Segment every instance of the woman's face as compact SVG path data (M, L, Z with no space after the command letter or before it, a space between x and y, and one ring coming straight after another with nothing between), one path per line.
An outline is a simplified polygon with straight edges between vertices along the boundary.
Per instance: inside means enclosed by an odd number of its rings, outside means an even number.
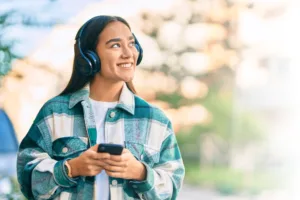
M133 36L129 28L121 22L117 21L108 24L103 30L99 36L98 43L96 49L96 51L101 61L101 67L100 76L105 79L109 81L118 82L122 81L127 82L131 81L134 77L134 73L138 56L138 52L136 48Z

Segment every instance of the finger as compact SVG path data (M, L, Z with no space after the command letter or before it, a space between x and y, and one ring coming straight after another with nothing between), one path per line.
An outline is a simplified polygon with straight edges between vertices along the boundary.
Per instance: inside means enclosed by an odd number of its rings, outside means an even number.
M123 160L123 156L121 155L111 155L110 158L110 160L116 161L117 162L121 162Z
M97 152L96 152L90 148L91 149L86 150L86 152L84 152L86 157L89 159L97 159Z
M108 163L107 164L105 160L96 160L95 165L99 166L103 168L110 165Z
M103 168L107 171L114 172L125 172L125 168L123 167L115 166L107 165Z
M111 155L108 153L96 153L97 159L100 160L110 159Z
M124 148L123 149L122 154L125 153L129 153L130 152L131 153L128 149Z
M100 160L109 159L110 158L110 154L106 153L91 152L89 155L90 158L94 160Z
M104 169L102 166L94 165L93 168L93 170L98 172Z
M99 166L94 166L96 165L89 167L89 173L88 174L93 176L98 174L102 172L103 168Z
M118 178L124 178L124 177L123 173L117 172L113 172L105 170L107 175L111 177Z
M97 144L89 148L91 150L95 152L99 151L98 150L98 148L99 144Z
M126 167L129 165L126 163L129 163L125 161L121 162L118 162L108 159L104 161L107 165L116 166L122 167Z
M90 158L88 165L92 167L94 166L97 167L102 167L106 165L109 165L107 164L104 162L102 161L104 160L91 159Z

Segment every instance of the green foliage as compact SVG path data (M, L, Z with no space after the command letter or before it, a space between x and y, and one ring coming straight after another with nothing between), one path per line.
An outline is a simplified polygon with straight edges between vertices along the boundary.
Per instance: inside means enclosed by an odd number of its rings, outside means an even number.
M12 52L12 50L13 42L9 42L4 40L3 37L3 31L12 24L9 23L9 16L13 13L15 12L11 11L6 13L0 14L0 25L1 29L0 36L0 79L10 71L11 66L11 62L13 59L18 57L17 55Z
M192 100L186 99L177 92L170 94L163 94L159 93L156 98L159 100L168 102L172 108L179 108L182 106L197 104L201 104L208 110L212 117L210 122L207 124L196 125L191 128L187 128L179 131L177 135L183 134L186 140L194 141L195 142L201 133L209 133L218 135L226 141L231 142L244 144L248 142L255 141L262 139L262 126L252 113L242 112L238 113L234 113L233 109L233 97L231 91L221 91L216 88L211 87L208 93L206 98L202 99L198 98Z
M186 169L186 174L185 181L189 184L198 185L203 187L215 189L219 192L224 195L230 195L239 193L244 192L254 195L264 190L277 187L276 182L278 181L275 176L267 172L256 172L248 173L232 169L225 167L209 167L207 168L196 165L189 164L185 165Z
M243 147L243 145L260 141L263 137L262 130L259 123L253 114L244 112L245 113L233 113L233 94L228 90L223 91L215 87L211 87L209 92L204 100L197 99L196 102L203 105L209 111L212 116L211 122L207 124L200 124L190 127L181 129L176 136L179 144L186 169L186 173L185 182L192 184L215 189L224 195L234 194L244 191L253 194L257 193L268 187L273 187L272 182L272 178L268 173L257 172L250 174L245 173L231 169L227 165L230 154L228 153L232 147ZM200 165L202 159L200 150L202 145L201 141L201 137L207 135L214 135L223 139L225 146L218 146L218 148L222 150L222 158L226 162L220 162L218 157L216 163L211 163L205 167ZM188 102L181 99L177 95L177 99L173 103L179 107L182 106L181 102Z
M181 102L185 100L184 99L178 92L176 92L169 94L161 93L157 93L157 100L164 101L169 103L171 108L179 108L183 103Z
M198 164L199 164L201 158L200 151L200 145L199 141L200 135L205 133L209 131L209 127L198 125L196 125L189 128L180 130L176 135L178 143L180 147L181 153L185 163Z
M211 87L209 92L207 96L202 103L202 104L212 115L212 120L209 126L214 133L217 134L223 138L227 139L230 137L232 125L232 95L231 91L223 92L218 91L216 88Z
M202 103L212 115L212 120L209 126L211 131L221 137L226 141L232 145L244 145L248 143L258 141L263 139L263 128L261 124L253 113L242 111L235 112L235 109L233 105L233 95L231 91L219 91L215 88L211 88L207 97Z
M185 127L178 131L176 136L178 141L184 162L187 165L194 165L198 166L202 162L201 147L203 140L201 142L202 136L213 136L210 138L220 138L223 143L216 143L217 149L221 152L219 156L213 158L208 165L208 167L226 169L230 160L230 152L233 148L242 147L248 144L254 144L261 141L263 138L263 130L259 122L252 113L241 112L237 113L234 112L233 103L233 93L229 90L223 90L213 85L212 85L205 99L186 100L177 93L170 95L168 99L166 94L165 96L161 95L160 100L169 100L174 107L179 107L184 105L199 104L203 105L208 110L211 115L211 121L206 124L198 124L191 127ZM213 186L224 193L231 193L236 190L240 190L239 185L239 180L241 176L239 173L233 174L229 171L230 176L221 176L220 179L215 180L216 178L212 176L201 177L206 175L201 173L200 181L203 177L207 182L212 177ZM195 177L187 175L186 180L193 182ZM228 178L231 176L235 178L232 179Z
M19 58L21 57L15 53L12 49L14 45L17 41L9 41L5 40L3 36L4 36L6 29L14 25L20 25L36 27L49 27L53 26L56 22L38 22L34 17L30 16L22 15L16 11L14 10L10 10L0 14L0 79L6 75L11 69L11 64L14 59ZM11 19L16 19L20 21L15 21Z

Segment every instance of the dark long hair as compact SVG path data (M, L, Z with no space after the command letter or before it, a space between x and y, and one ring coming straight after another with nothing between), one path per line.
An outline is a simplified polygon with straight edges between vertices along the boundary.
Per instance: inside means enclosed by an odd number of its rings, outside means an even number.
M124 24L131 30L130 26L126 20L120 17L116 16L102 16L104 17L97 18L94 23L96 25L95 27L89 26L90 24L85 28L86 32L87 32L86 37L83 37L83 49L86 50L91 50L95 52L96 52L96 48L98 41L99 36L103 30L109 23L117 21L121 22ZM86 76L81 74L78 69L75 65L76 61L76 57L79 53L79 48L78 50L76 43L74 46L74 52L73 69L71 77L66 87L61 93L60 95L69 94L77 91L81 89L91 82L93 80L94 76ZM135 94L136 94L136 90L131 80L130 82L126 82L127 87ZM97 23L97 19L99 22L101 23ZM87 67L85 66L80 66L83 67Z

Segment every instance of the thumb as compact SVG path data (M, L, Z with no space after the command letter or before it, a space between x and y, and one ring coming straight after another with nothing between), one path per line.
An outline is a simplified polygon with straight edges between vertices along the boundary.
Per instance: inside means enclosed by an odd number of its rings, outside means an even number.
M92 146L90 149L96 152L98 152L98 148L99 144L95 144L97 145Z

